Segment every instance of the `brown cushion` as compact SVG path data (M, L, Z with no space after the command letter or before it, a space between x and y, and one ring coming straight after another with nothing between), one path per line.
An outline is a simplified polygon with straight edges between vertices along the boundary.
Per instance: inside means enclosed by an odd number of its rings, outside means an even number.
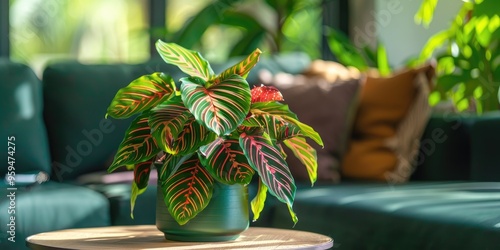
M320 135L323 139L324 145L323 149L311 140L307 141L316 149L318 156L318 181L339 181L339 163L345 149L351 125L354 118L353 112L356 108L357 98L360 87L360 78L352 78L348 80L342 80L337 77L335 82L330 82L318 75L289 75L279 74L272 77L263 73L261 79L264 84L269 84L278 88L281 92L286 103L294 113L296 113L300 121L312 126ZM310 181L307 172L303 164L285 146L285 151L288 155L287 162L296 181Z
M368 77L361 91L359 103L353 127L349 148L342 161L342 175L349 178L371 180L388 180L388 173L394 172L401 161L411 162L413 159L402 159L402 155L398 153L396 145L404 138L405 142L418 139L425 126L428 116L427 102L422 103L422 99L427 99L428 91L424 93L420 84L428 84L431 80L433 69L431 65L399 72L388 78ZM405 124L404 131L398 128L406 118L417 119L409 126ZM411 155L406 153L404 157L413 157L414 142L411 149L405 151L412 151ZM417 99L421 108L411 109ZM423 76L428 80L423 83L418 76ZM423 112L422 115L415 116L411 113ZM411 133L410 137L406 136L407 133Z

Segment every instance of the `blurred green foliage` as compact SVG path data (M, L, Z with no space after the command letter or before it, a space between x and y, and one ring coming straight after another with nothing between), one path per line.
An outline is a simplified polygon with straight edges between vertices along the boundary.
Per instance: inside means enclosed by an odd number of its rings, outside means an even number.
M464 2L462 8L456 16L449 28L436 34L428 40L421 53L420 60L424 61L434 57L437 61L437 81L436 90L431 95L430 102L434 105L443 100L452 100L459 111L470 111L480 114L486 112L500 109L498 97L500 82L500 52L499 48L500 38L500 19L499 15L500 1L496 0L476 0L474 1ZM437 0L424 0L415 20L421 20L424 24L430 24Z
M175 42L185 47L200 51L212 60L221 61L233 56L244 55L250 53L257 47L270 54L279 52L294 51L302 51L308 53L311 58L318 58L320 54L321 24L321 0L219 0L217 1L207 1L203 7L188 18L179 30L173 31L169 30L166 40ZM209 52L218 51L217 55Z
M382 43L378 42L376 49L373 49L367 45L366 45L361 48L356 47L346 35L340 31L326 27L326 35L329 47L331 51L340 63L346 66L351 66L357 68L361 72L365 72L372 68L376 68L381 76L386 76L393 72L388 59L386 47Z
M117 62L133 63L149 59L148 40L148 32L143 1L127 0L108 0L104 1L94 0L10 0L11 51L12 59L26 63L36 68L42 68L45 62L54 58L77 59L84 62L104 63Z

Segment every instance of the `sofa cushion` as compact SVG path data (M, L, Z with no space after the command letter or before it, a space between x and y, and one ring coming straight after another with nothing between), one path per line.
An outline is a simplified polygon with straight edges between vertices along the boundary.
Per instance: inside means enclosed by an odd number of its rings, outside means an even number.
M28 236L38 233L62 229L105 226L110 226L109 206L108 202L103 195L90 189L84 187L68 184L50 181L39 185L23 187L18 187L15 193L15 213L9 214L10 198L0 200L0 211L5 211L0 214L0 249L24 249L25 244L24 239ZM7 240L8 223L10 223L9 216L15 216L16 245ZM3 198L12 192L2 185L0 192Z
M500 183L409 183L393 186L385 184L355 183L344 183L333 186L320 186L313 188L299 189L293 207L299 219L294 229L310 231L330 236L334 239L335 245L343 249L497 249L500 244ZM286 205L274 208L274 218L272 226L290 229L293 225Z
M2 129L0 133L4 146L2 146L4 158L7 162L7 155L13 158L14 173L20 174L24 172L39 171L50 173L50 157L46 131L42 115L43 106L42 101L42 89L41 82L28 66L12 62L2 59L0 62L0 79L2 79L0 86L0 98L2 106L0 113L0 121ZM4 167L0 168L0 176L3 178L8 169L4 162ZM12 156L8 152L13 152ZM10 140L11 144L7 145Z
M318 75L302 75L278 74L274 75L261 72L261 81L266 84L272 85L278 88L283 96L285 103L289 105L290 110L296 114L301 122L305 123L313 127L321 135L324 145L324 149L308 138L308 143L317 151L318 163L317 177L319 181L338 182L340 179L339 171L341 158L345 151L345 147L348 140L349 131L354 117L354 112L356 108L361 79L350 75L342 79L339 77L333 79ZM286 160L296 181L309 181L309 177L305 167L293 153L286 147L284 147L285 152L288 156ZM324 72L328 72L339 75L341 70L337 68L335 63L329 64L325 62ZM345 67L341 66L343 70L348 71ZM335 65L333 68L329 65Z
M409 178L414 159L418 151L419 140L427 122L430 110L427 99L433 74L433 69L430 65L419 68L402 71L386 78L368 76L360 94L360 99L352 131L352 136L347 152L342 161L342 175L346 178L398 182L404 182Z

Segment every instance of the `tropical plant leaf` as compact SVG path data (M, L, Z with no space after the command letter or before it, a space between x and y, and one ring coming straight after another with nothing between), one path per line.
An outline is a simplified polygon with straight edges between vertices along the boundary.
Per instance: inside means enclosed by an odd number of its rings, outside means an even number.
M239 139L224 139L220 137L202 149L200 153L203 154L203 157L200 156L201 162L214 178L223 183L228 184L241 184L245 185L250 183L255 172L249 164L239 144Z
M240 144L251 166L256 169L263 183L269 188L269 192L279 200L284 203L292 205L294 200L296 188L294 181L286 162L281 154L279 149L275 146L268 135L264 133L256 133L252 134L242 133L240 137Z
M285 117L285 120L299 127L302 134L305 136L310 138L314 141L319 145L323 147L323 142L319 134L310 126L295 119L289 117Z
M254 115L256 116L263 115L269 115L281 117L289 117L294 119L298 119L297 115L291 111L290 110L288 106L288 105L277 102L270 101L272 102L255 102L251 104L250 112Z
M147 188L152 165L155 157L154 157L149 160L141 163L136 164L134 168L134 180L132 184L131 197L130 202L131 218L133 219L134 218L133 213L137 196L143 193Z
M215 80L215 84L218 84L219 82L223 82L227 79L233 79L232 75L238 75L243 78L246 78L251 69L256 65L259 60L260 56L262 52L258 49L255 49L253 52L244 59L231 67L227 69L220 74L218 76Z
M209 172L202 166L197 154L193 154L193 156L188 160L182 163L177 171L168 178L161 186L164 196L164 201L172 217L181 225L183 225L193 218L207 206L212 196L214 181Z
M174 150L174 145L179 137L179 135L183 130L186 123L192 115L184 105L180 96L174 96L167 101L159 105L151 110L151 114L149 120L153 136L155 140L163 150L170 154L176 154L179 152Z
M117 152L111 165L108 169L108 172L112 172L121 166L128 165L132 165L146 161L160 152L160 149L150 133L151 130L148 123L149 113L144 113L134 119L125 133L124 138L120 144Z
M267 196L267 191L268 189L266 185L262 183L263 182L259 180L258 190L256 195L252 200L250 206L251 204L251 208L253 215L253 222L257 221L264 207Z
M257 123L260 126L267 126L265 122L269 122L269 118L260 119L255 117L265 116L267 115L272 116L285 123L290 123L296 125L300 130L303 136L308 137L315 141L318 145L323 146L322 140L319 134L310 126L299 121L297 117L294 113L289 110L288 105L283 104L276 102L255 102L257 103L252 103L251 107L250 112L253 115L249 117L243 122L243 126L254 127ZM276 124L276 121L273 121L273 124ZM273 129L269 129L270 133Z
M178 67L182 71L187 74L191 76L199 77L207 81L213 77L214 77L214 73L208 61L203 58L200 53L195 51L186 49L179 45L174 43L166 43L160 40L156 41L156 47L160 55L166 63L174 65Z
M182 100L199 123L203 124L219 136L226 135L230 133L234 130L242 123L249 111L251 98L249 86L245 79L237 75L232 75L223 81L205 89L205 83L202 79L190 77L181 79Z
M280 101L284 101L283 97L281 93L276 87L271 86L267 86L261 85L263 86L257 86L253 88L252 88L251 92L252 100L251 98L251 103L259 102Z
M280 128L284 126L284 121L280 117L268 115L269 114L262 114L257 116L253 115L245 119L243 123L244 126L251 127L259 127L263 128L272 139L278 139L280 132Z
M149 120L152 130L152 134L160 147L166 152L170 154L187 154L196 151L199 147L208 143L215 139L215 134L214 134L196 121L194 117L184 105L180 96L175 96L151 110L151 115Z
M293 153L305 166L310 179L312 186L316 182L317 178L317 169L318 167L316 150L307 143L305 138L299 137L293 137L284 141L284 143Z
M292 205L288 204L287 205L288 209L293 222L294 222L294 227L295 225L298 221L298 218L294 211L293 212Z
M126 118L141 112L146 111L169 98L176 90L175 82L170 76L163 73L157 73L159 72L143 76L133 81L126 87L120 89L115 96L107 110L107 115L117 119Z

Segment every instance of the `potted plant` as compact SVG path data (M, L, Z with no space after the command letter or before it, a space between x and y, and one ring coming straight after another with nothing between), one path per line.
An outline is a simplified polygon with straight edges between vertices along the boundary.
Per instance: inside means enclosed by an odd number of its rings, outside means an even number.
M168 208L168 212L179 225L191 226L191 221L211 203L211 199L225 192L216 187L242 187L250 183L254 175L258 175L259 185L257 194L250 204L256 221L263 208L267 192L288 206L293 221L297 223L297 217L292 209L296 187L286 162L282 147L287 146L304 164L308 171L311 183L315 182L317 169L316 152L306 141L307 137L322 146L322 141L318 133L311 127L301 122L283 101L281 93L274 87L259 86L251 89L245 78L259 59L261 51L257 49L240 62L216 75L206 60L197 52L186 49L174 43L166 43L159 40L156 44L157 50L166 63L175 65L188 76L179 79L178 84L168 74L158 72L140 77L118 91L107 110L107 115L119 119L135 116L120 145L108 172L112 172L122 165L135 172L132 186L131 209L132 215L136 198L147 188L150 171L156 166L158 173L159 209ZM165 224L158 217L161 213L157 212L157 225L165 234L168 239L193 240L193 232L164 231ZM231 239L226 232L212 232L198 228L198 234L212 233L215 238L209 238L199 235L201 240ZM236 235L248 227L248 213L246 223L240 231L229 229ZM221 206L230 207L230 203Z

